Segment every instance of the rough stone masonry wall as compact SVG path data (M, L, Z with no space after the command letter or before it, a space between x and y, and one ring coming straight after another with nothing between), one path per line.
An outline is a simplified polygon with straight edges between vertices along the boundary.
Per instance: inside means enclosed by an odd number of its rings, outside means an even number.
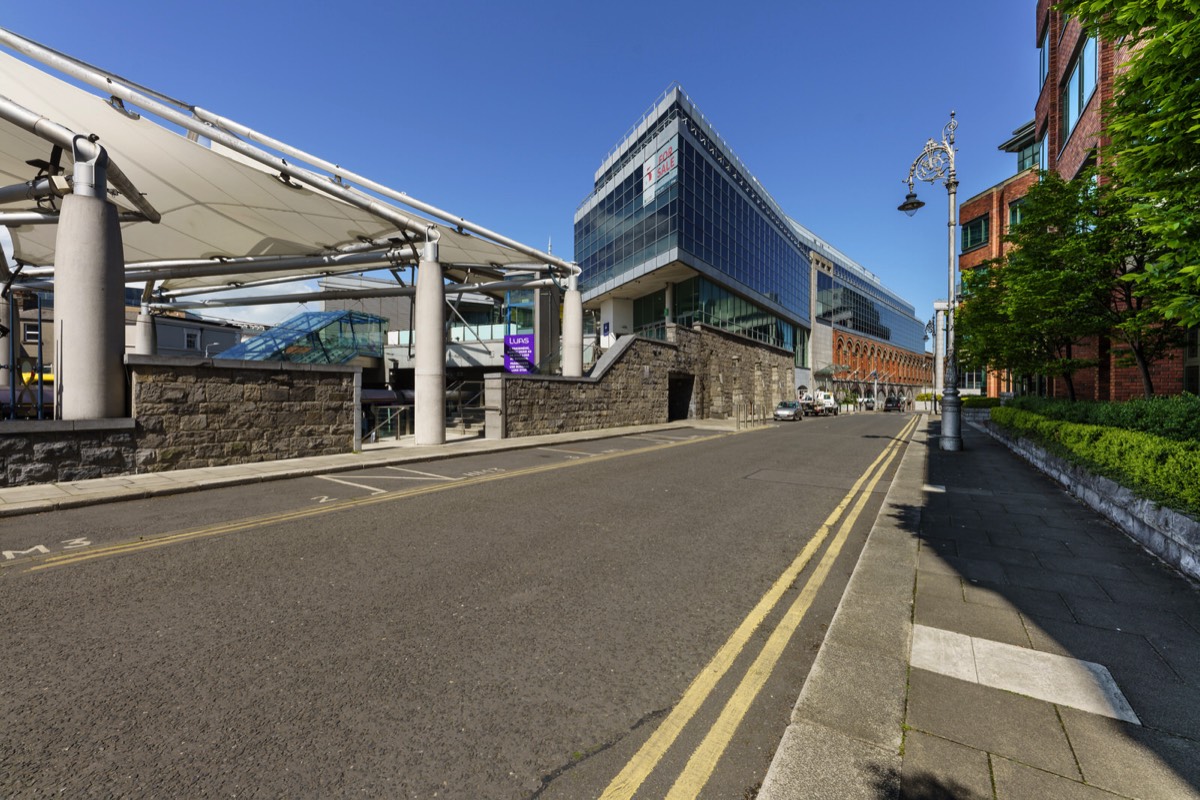
M353 392L357 367L306 365L127 355L126 360L131 379L132 418L73 421L0 421L0 486L8 487L53 482L68 482L146 472L264 461L285 458L350 452L358 416Z
M132 378L132 414L137 423L136 458L138 471L151 472L350 452L358 416L353 389L357 367L215 360L128 355L126 359Z
M8 487L55 482L68 482L135 473L135 425L132 419L65 421L58 420L30 421L13 420L0 422L0 486Z
M747 415L767 415L778 401L795 397L792 385L793 357L788 351L771 348L702 325L692 329L668 325L668 342L638 338L602 376L574 378L503 375L498 377L505 437L514 437L667 422L669 381L671 375L694 375L693 404L697 418L723 418L732 416L737 402Z

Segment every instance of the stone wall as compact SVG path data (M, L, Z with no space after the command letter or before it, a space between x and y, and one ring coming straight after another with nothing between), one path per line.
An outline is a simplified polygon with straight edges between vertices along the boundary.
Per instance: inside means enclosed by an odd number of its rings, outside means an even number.
M126 360L131 376L131 410L137 425L137 468L147 472L203 467L350 452L359 418L354 389L358 367L127 355Z
M780 399L793 399L793 356L789 351L773 348L699 324L691 329L668 324L666 341L624 336L596 366L590 376L578 379L549 376L492 375L487 379L485 401L488 410L487 437L503 438L667 422L670 417L669 403L671 382L691 377L692 390L685 416L695 418L726 418L738 413L748 418L768 416Z
M75 480L351 452L359 419L355 388L359 379L358 367L233 361L195 358L126 355L133 418L75 421L0 421L0 487Z
M135 422L131 419L110 419L104 420L70 421L53 420L37 421L6 420L0 423L0 457L4 466L0 470L0 486L8 487L53 482L70 482L94 478L117 476L135 472Z

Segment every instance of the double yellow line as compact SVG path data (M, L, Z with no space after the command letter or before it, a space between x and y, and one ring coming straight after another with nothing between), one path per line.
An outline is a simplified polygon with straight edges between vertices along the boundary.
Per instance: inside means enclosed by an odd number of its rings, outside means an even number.
M145 539L66 553L38 559L36 563L22 571L34 572L163 547L176 544L349 510L407 498L572 467L708 441L730 435L722 433L643 447L621 452L600 454L584 459L560 462L506 472L461 479L452 479L444 483L417 487L331 503L292 511L258 516L197 528Z
M633 796L729 670L754 632L798 578L840 519L841 524L833 540L802 589L725 705L716 722L693 753L667 796L670 800L697 798L751 704L766 681L794 632L806 614L876 486L916 426L919 418L915 416L859 478L796 558L782 574L690 685L677 705L601 795L602 800L624 800ZM842 516L853 501L853 508Z

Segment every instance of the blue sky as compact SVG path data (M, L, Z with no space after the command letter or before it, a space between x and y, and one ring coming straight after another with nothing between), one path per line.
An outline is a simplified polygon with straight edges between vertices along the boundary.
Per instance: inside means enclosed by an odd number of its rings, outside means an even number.
M35 3L5 3L1 26L181 99L219 113L516 239L573 257L573 210L588 193L601 159L673 81L677 81L786 212L881 278L928 319L947 282L946 197L942 184L917 187L928 206L911 219L895 210L907 190L901 181L928 138L938 136L952 108L957 112L959 196L963 200L1015 173L1015 156L996 150L1014 129L1033 118L1037 69L1033 0L933 4L896 0L756 2L443 2L429 5L365 0L177 3L158 0L126 0L116 3L70 3L52 15Z

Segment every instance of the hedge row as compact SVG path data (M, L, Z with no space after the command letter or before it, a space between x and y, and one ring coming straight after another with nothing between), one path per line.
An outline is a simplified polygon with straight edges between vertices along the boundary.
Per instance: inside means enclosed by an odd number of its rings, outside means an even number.
M962 407L968 409L973 409L994 408L999 407L1002 403L1001 399L992 397L970 395L962 397Z
M1178 396L1142 398L1121 402L1065 401L1028 396L1012 398L1008 406L1033 412L1043 417L1071 422L1140 431L1179 441L1200 442L1200 396L1186 393Z
M1140 431L1050 419L1032 412L1011 406L992 409L991 420L1017 436L1032 439L1050 451L1097 474L1103 475L1165 506L1193 515L1200 515L1200 441L1180 441Z

